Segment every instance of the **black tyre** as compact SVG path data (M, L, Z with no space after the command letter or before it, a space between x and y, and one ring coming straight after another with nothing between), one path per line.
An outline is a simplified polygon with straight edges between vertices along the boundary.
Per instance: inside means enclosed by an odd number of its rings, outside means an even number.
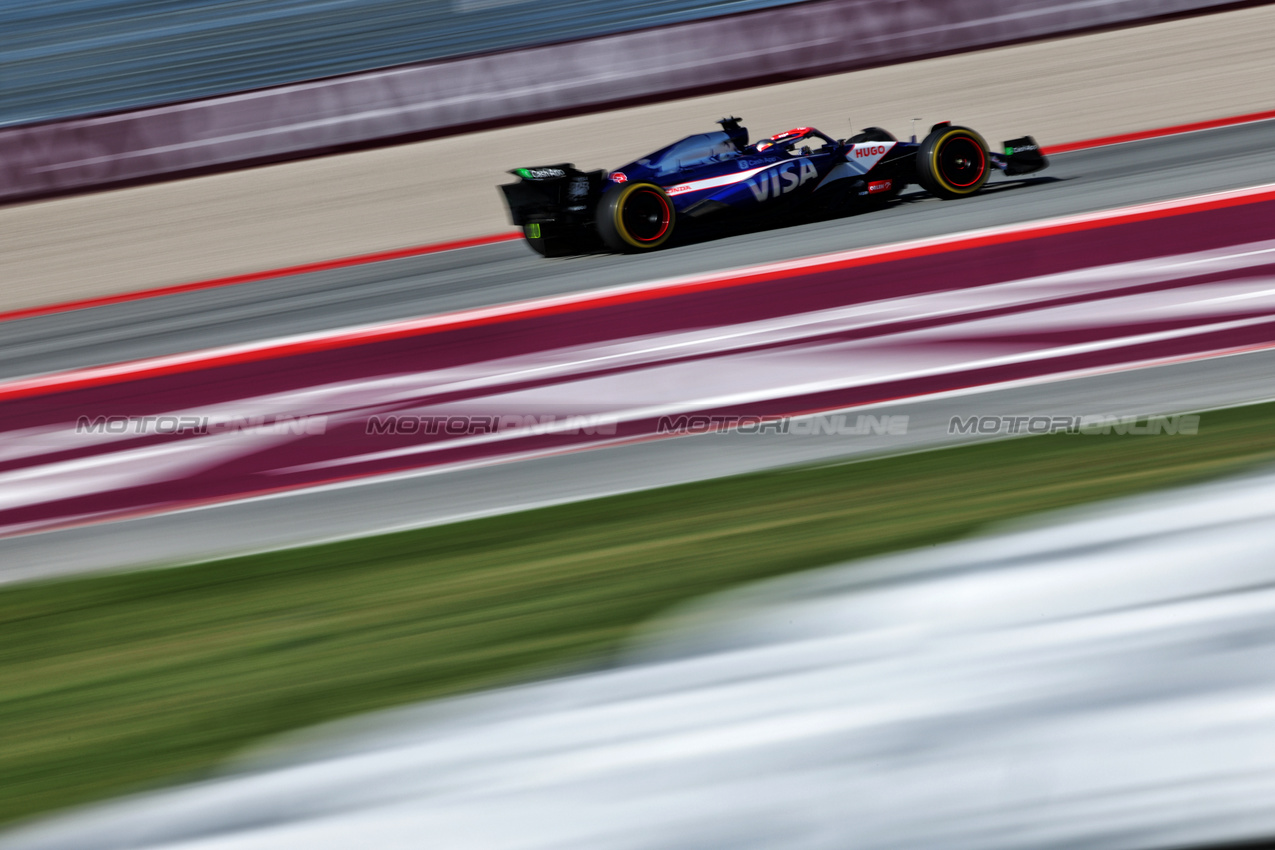
M849 138L847 141L851 143L878 142L888 142L897 141L896 137L888 131L882 128L873 126L873 127L864 128L861 132Z
M675 210L669 196L657 185L639 182L613 185L599 201L596 218L598 234L605 245L613 251L631 253L653 250L665 244L672 235L676 220Z
M586 241L579 228L566 228L554 223L528 223L523 226L524 238L533 250L545 257L560 257L582 253L587 250Z
M956 126L945 126L934 130L921 144L916 154L916 173L918 182L928 191L939 198L952 199L969 196L979 191L988 180L990 164L985 141L979 134L967 128Z

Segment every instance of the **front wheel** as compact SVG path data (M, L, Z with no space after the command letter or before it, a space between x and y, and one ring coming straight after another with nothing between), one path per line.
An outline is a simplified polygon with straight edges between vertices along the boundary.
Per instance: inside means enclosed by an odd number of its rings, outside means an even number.
M613 185L601 198L597 210L597 230L604 244L613 251L635 253L656 249L666 243L673 233L676 216L670 197L658 185L640 182Z
M916 153L916 173L918 182L930 193L942 199L953 199L972 195L982 188L989 176L989 159L985 142L979 134L967 128L947 125L934 130L922 143Z

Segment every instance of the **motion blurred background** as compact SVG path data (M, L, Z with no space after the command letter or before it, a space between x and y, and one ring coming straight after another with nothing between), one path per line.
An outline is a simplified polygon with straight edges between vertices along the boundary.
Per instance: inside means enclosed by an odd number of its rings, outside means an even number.
M598 3L569 0L176 2L172 0L0 0L0 848L703 847L1211 847L1274 837L1270 592L1275 557L1275 287L1275 5L1198 0L848 0ZM648 256L536 257L510 228L496 189L511 168L570 161L611 168L735 113L759 135L810 124L838 137L877 124L901 137L951 118L996 140L1034 133L1052 168L949 204L914 190L870 214L688 243ZM536 417L515 433L374 442L364 423L387 415ZM785 423L767 433L666 433L657 415L710 412ZM86 430L81 422L165 417L238 423L216 434ZM611 430L545 429L543 417L611 423Z
M41 3L7 0L0 8L0 24L5 34L5 89L0 124L15 124L194 99L410 63L566 41L784 5L783 0L740 0L718 3L676 0L607 6L580 0L458 0L417 2L337 0L333 2L121 2L117 0Z

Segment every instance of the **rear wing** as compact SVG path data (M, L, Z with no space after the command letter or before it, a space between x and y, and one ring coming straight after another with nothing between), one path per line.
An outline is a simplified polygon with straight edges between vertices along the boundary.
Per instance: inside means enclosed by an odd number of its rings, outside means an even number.
M535 222L556 222L573 223L589 220L604 187L605 171L581 172L568 162L556 165L521 168L508 172L520 178L516 183L504 184L499 187L504 195L514 225L519 226Z
M1020 138L1003 142L1004 153L990 152L990 158L993 164L1007 175L1012 176L1036 172L1048 167L1048 161L1032 136L1025 136Z

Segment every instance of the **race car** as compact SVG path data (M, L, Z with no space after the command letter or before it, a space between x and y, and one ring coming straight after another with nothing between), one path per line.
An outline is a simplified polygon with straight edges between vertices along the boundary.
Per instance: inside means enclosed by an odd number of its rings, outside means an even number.
M571 163L515 169L519 181L501 186L513 223L521 228L529 245L542 256L558 256L604 249L626 253L646 252L668 245L674 235L697 223L715 222L727 229L763 217L773 221L842 215L867 201L888 201L914 182L941 199L956 199L975 194L984 186L992 168L1013 176L1043 170L1048 162L1030 135L1004 142L1003 152L989 152L983 137L971 129L944 122L934 125L925 140L900 141L882 128L871 127L847 139L837 140L812 127L797 127L750 144L748 131L736 116L719 120L722 130L692 135L612 171L579 171Z

